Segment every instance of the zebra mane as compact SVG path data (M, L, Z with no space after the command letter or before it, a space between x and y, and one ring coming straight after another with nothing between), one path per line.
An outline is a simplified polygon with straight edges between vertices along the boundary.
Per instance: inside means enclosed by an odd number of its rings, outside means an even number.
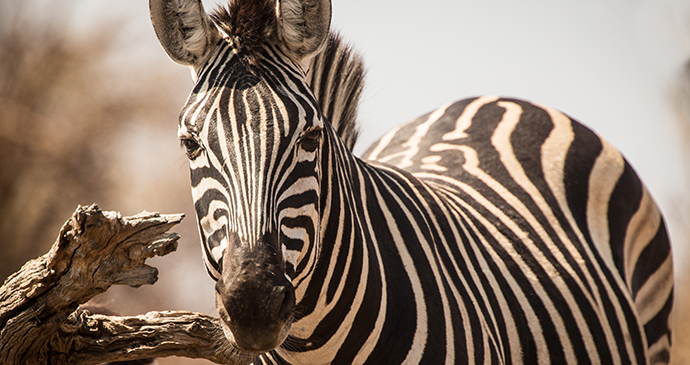
M213 11L210 15L216 26L223 32L230 37L237 50L238 54L243 57L252 65L256 66L258 63L258 57L259 49L267 42L271 40L274 35L277 23L278 22L275 11L275 0L257 0L253 1L231 0L226 7L220 6Z
M324 115L351 151L359 135L359 130L356 119L359 102L364 83L364 68L361 56L352 50L350 46L344 43L338 33L331 31L324 49L311 60L307 75L307 80L319 104Z

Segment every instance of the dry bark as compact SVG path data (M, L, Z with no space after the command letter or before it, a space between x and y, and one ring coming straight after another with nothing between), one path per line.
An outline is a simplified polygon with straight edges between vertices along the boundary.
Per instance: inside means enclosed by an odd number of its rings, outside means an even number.
M145 264L145 259L168 254L177 248L178 234L166 232L183 219L183 215L163 215L145 212L131 217L122 217L116 212L103 212L95 205L88 207L79 207L62 228L56 241L48 253L25 264L19 271L7 278L0 290L0 364L92 364L172 355L208 359L217 363L234 362L226 355L220 355L215 345L222 332L218 319L202 314L180 311L151 312L141 316L121 317L92 314L78 307L116 283L136 287L157 282L158 270Z

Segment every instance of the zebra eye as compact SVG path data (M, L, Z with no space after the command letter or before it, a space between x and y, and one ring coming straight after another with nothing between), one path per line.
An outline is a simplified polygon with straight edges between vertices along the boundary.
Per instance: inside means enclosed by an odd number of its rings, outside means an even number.
M318 146L322 133L322 128L317 128L306 132L301 136L300 142L304 149L310 151L315 150Z
M184 148L188 158L191 160L195 159L199 155L201 151L201 147L200 145L195 139L191 138L184 138L181 140L181 144Z

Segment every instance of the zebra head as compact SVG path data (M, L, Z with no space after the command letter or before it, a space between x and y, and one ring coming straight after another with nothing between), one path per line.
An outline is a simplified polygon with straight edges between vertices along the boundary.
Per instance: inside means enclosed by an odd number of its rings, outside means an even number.
M223 323L225 335L232 346L244 352L264 352L279 346L286 338L292 323L296 298L292 281L303 267L302 262L314 261L316 253L310 249L318 240L319 180L319 150L325 123L316 101L306 82L301 63L319 51L326 40L330 23L330 0L281 0L231 1L227 8L218 9L209 17L199 0L150 0L151 18L159 41L173 61L191 66L196 84L180 116L178 135L190 161L192 190L207 271L216 281L216 305Z

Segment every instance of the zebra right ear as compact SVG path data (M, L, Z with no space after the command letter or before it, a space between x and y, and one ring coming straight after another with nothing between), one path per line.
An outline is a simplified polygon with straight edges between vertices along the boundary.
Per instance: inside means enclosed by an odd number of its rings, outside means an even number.
M277 16L279 24L277 29L279 38L282 44L295 59L299 61L314 55L320 51L327 39L331 20L331 0L277 0L276 7Z
M200 0L150 0L149 3L151 20L156 34L162 46L172 60L183 65L198 66L202 63L220 36L219 32L213 25Z

